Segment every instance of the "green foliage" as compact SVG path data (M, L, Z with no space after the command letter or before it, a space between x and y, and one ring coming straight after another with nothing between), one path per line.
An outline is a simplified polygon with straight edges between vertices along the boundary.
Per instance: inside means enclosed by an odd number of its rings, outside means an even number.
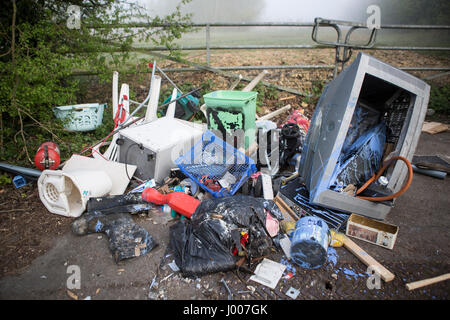
M3 175L0 175L0 186L5 186L3 185L11 184L12 182L12 180L10 176L5 174L1 174Z
M450 115L450 84L446 84L442 86L431 86L429 103L428 107L434 110L437 114Z
M91 133L69 133L64 130L63 123L55 120L52 110L54 106L69 105L86 102L80 100L82 91L86 90L86 84L72 74L78 71L87 71L97 74L100 81L109 82L112 77L112 70L130 71L124 69L127 64L133 44L139 41L153 42L155 45L167 47L173 56L177 54L173 41L180 38L183 33L191 30L190 24L190 15L181 15L180 7L191 0L182 0L173 13L163 17L149 17L144 8L137 2L129 2L125 0L12 0L4 3L0 15L0 159L15 162L30 160L39 144L47 140L58 140L63 153L78 150L107 135L112 129L112 121L104 122L108 124ZM70 5L78 5L81 11L80 28L69 28L69 13L68 9ZM133 28L126 24L130 22L144 23L152 27Z
M318 101L323 91L325 84L325 82L320 80L313 80L312 83L312 88L309 90L305 90L306 95L307 94L303 100L304 102L308 104L315 105Z
M257 108L261 107L263 103L266 99L271 100L278 99L279 94L278 90L274 87L269 87L260 83L252 90L258 92L256 104Z

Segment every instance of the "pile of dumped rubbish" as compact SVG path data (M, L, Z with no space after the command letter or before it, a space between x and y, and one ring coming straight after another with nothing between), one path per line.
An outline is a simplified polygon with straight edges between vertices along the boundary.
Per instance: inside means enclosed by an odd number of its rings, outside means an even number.
M107 234L110 249L115 261L138 257L150 253L158 244L149 232L132 219L132 214L159 208L162 215L171 215L170 245L176 264L184 278L239 269L251 275L251 279L273 289L287 267L270 259L272 252L279 252L292 264L305 269L321 268L330 258L332 247L344 246L366 265L374 267L384 281L391 281L395 276L352 241L351 237L393 250L399 227L384 222L397 197L408 189L413 175L412 161L427 107L430 86L416 78L365 54L359 54L355 61L326 86L310 121L301 109L291 110L289 106L259 117L256 112L257 92L251 91L262 75L241 91L231 89L211 92L203 96L205 104L200 107L198 89L183 93L153 61L150 87L147 97L141 102L131 101L127 83L118 92L118 73L113 76L113 100L114 130L104 139L85 149L92 151L89 156L75 155L60 164L58 145L51 142L44 143L39 149L35 159L38 170L2 164L2 169L20 174L14 179L18 187L28 179L36 179L40 198L49 212L74 218L72 229L75 234L102 233ZM98 104L55 107L55 115L60 119L68 117L69 130L87 131L95 129L102 121L104 105ZM174 86L172 95L158 106L162 76ZM203 112L207 121L202 123L191 121L197 112ZM286 112L285 121L280 125L270 120ZM136 112L146 107L145 116L135 117Z

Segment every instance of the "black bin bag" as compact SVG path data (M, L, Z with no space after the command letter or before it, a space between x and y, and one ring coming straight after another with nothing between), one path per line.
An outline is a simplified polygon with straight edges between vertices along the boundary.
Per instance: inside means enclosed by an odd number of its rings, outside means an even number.
M241 195L219 198L205 200L197 208L190 220L181 220L170 227L170 245L174 253L176 263L184 277L192 277L235 269L237 260L241 257L233 256L233 250L240 247L241 232L246 232L249 236L246 248L252 258L261 256L271 252L273 245L272 240L265 229L267 211L275 219L282 220L283 216L273 201Z

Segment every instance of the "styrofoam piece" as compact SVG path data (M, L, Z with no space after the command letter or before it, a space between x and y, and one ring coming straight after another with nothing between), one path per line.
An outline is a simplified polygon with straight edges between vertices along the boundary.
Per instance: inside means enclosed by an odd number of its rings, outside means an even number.
M166 117L173 118L175 117L176 103L177 102L173 102L169 104L166 114ZM172 101L176 99L177 97L177 89L174 88L172 93L171 100Z
M144 122L149 122L153 121L157 119L157 112L159 97L160 95L161 77L157 75L155 75L152 79L150 97L145 117Z
M264 258L262 262L255 268L254 274L249 279L269 287L274 290L282 275L286 268L286 266L277 262Z
M103 159L101 160L78 155L73 155L66 163L62 170L69 173L73 171L80 170L97 170L104 171L110 179L112 183L112 187L110 191L110 195L120 195L124 193L129 183L130 179L134 174L136 170L136 165L127 165L127 168L125 170L125 164L112 161L106 161Z
M269 175L262 173L261 175L262 179L263 193L264 199L269 200L273 200L274 196L273 194L272 181L271 177Z
M70 217L79 217L85 211L87 202L90 197L99 197L107 195L111 190L113 185L110 178L104 171L96 170L83 169L81 170L64 171L62 170L44 170L38 180L38 189L40 198L45 207L52 213Z

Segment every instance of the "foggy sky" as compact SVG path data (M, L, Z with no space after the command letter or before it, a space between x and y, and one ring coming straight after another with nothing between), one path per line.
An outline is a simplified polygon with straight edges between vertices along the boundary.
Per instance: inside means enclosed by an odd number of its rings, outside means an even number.
M184 6L183 13L193 12L192 21L197 23L212 22L313 22L315 17L363 22L368 16L366 9L369 4L377 2L377 0L271 0L193 0L192 2ZM167 14L173 10L180 0L137 0L148 8L151 15L163 15ZM254 14L244 15L240 9L245 6L248 12L252 6L259 8ZM223 10L229 7L230 3L237 4L231 7L237 10Z

